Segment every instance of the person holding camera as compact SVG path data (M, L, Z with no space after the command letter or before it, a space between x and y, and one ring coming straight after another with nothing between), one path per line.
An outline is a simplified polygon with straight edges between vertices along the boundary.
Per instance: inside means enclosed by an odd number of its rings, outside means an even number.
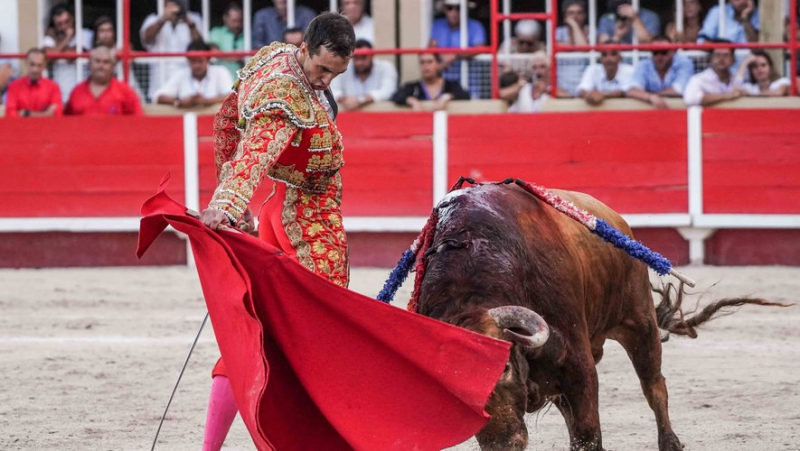
M660 34L661 25L659 16L655 12L644 8L634 9L631 0L609 0L607 4L608 13L602 16L598 23L597 33L599 37L598 41L610 40L624 44L632 44L634 33L639 43L649 43L655 35Z
M200 15L192 11L188 11L184 0L167 0L164 6L164 11L162 15L150 14L144 21L140 30L140 38L147 51L154 52L184 52L191 42L203 39L198 28L203 22ZM175 58L165 58L161 61L150 64L148 95L152 100L156 92L166 80L169 75L179 70L187 67L186 59L181 57Z

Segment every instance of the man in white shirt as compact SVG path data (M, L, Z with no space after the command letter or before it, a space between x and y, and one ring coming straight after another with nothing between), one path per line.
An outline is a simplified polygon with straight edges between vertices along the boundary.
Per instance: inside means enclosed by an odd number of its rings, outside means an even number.
M373 44L375 43L374 30L374 22L370 15L364 13L364 0L342 0L342 12L347 18L353 27L355 33L356 39L363 39Z
M164 6L164 15L151 14L145 19L140 29L140 38L147 51L154 52L183 52L193 41L202 39L199 28L202 24L202 19L200 15L194 12L188 11L184 0L167 0ZM151 101L155 99L155 93L171 74L187 67L185 58L163 58L158 62L150 64L148 93Z
M51 22L42 41L45 52L50 53L67 53L78 51L75 17L71 9L65 4L56 4L50 11ZM75 60L58 59L53 62L52 78L59 86L63 97L62 101L66 102L70 93L79 82ZM85 28L81 29L81 52L86 52L92 49L94 34L91 30Z
M746 90L742 85L741 81L737 81L731 72L731 68L735 62L734 49L727 49L715 48L710 51L710 67L703 71L691 77L685 89L683 98L685 103L690 106L698 105L703 106L709 106L723 102L735 100L747 94Z
M390 62L374 59L373 55L360 55L356 54L352 59L346 72L332 81L331 88L334 97L343 111L359 109L373 102L388 101L397 88L397 70ZM359 39L355 45L355 49L372 49L372 45L367 40Z
M172 105L178 108L189 108L210 106L218 103L222 103L231 91L233 82L230 72L224 66L210 65L208 57L188 57L189 67L175 72L169 80L156 92L155 96L157 103L162 104ZM195 41L189 45L187 51L210 51L210 46L202 41Z
M577 96L586 100L589 105L596 106L602 104L606 98L619 98L624 97L624 89L635 70L633 66L621 63L621 56L617 50L602 50L600 58L600 64L592 64L585 70L577 89Z

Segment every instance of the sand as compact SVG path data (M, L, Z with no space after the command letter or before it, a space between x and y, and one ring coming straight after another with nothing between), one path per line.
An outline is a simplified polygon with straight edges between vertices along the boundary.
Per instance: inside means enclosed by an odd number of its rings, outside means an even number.
M122 450L149 449L162 412L190 344L206 311L195 271L186 267L0 270L0 375L4 389L0 390L0 450ZM670 392L670 408L674 429L688 450L800 450L800 306L786 309L747 307L707 325L696 340L674 337L664 345L664 372ZM643 397L630 362L619 344L609 341L599 367L601 418L605 448L619 451L656 449L656 430L653 416ZM211 327L205 328L166 420L156 450L196 450L200 448L211 368L218 355ZM800 269L775 267L692 267L683 269L707 291L702 302L725 296L757 295L781 302L800 302ZM555 408L528 416L531 450L568 450L568 436L561 416ZM384 269L355 269L352 275L352 289L374 297L388 272ZM224 449L250 450L254 448L240 419L236 420ZM400 307L409 296L409 282L398 296ZM454 449L478 449L474 439Z

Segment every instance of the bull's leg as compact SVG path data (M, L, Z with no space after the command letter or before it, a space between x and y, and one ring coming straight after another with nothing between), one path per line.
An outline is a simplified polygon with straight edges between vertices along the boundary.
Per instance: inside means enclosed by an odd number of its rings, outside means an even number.
M591 352L586 352L585 355L580 355L565 364L561 377L563 382L561 397L555 403L565 418L570 437L570 451L603 451L599 417L598 388L598 378Z
M641 384L642 389L650 407L655 415L658 431L659 451L678 451L684 449L672 428L668 411L668 394L664 377L661 372L662 353L659 330L654 315L649 315L644 324L626 324L614 333L616 339L626 351L632 362Z

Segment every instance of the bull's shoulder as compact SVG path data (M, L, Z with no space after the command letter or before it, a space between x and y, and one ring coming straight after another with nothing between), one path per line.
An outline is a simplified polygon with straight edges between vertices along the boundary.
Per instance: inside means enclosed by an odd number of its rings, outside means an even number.
M571 202L580 208L605 221L625 233L630 235L630 229L627 223L621 216L621 215L605 204L588 194L575 191L561 190L552 190L553 193L562 198Z

